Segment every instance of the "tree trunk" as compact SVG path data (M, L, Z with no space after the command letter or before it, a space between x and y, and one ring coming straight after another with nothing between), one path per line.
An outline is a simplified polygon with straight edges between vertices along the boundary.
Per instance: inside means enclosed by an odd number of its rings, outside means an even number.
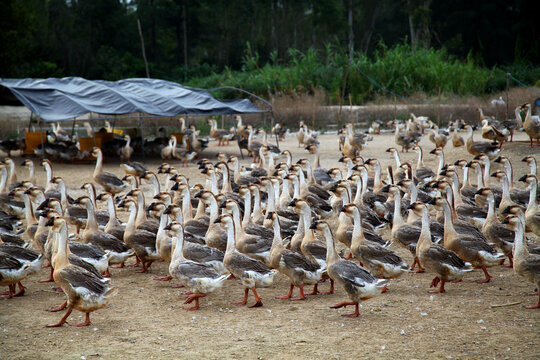
M352 63L352 61L354 50L354 40L353 19L353 1L349 0L348 13L348 22L349 32L348 36L349 52L349 63Z

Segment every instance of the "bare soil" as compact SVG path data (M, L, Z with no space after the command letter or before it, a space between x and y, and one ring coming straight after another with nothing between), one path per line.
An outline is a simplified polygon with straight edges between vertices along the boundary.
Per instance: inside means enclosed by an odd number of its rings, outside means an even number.
M45 310L63 302L65 296L52 290L53 284L36 282L48 275L48 268L26 279L27 293L22 297L0 301L0 359L158 359L167 358L252 359L329 358L336 359L427 358L540 359L540 310L525 310L522 305L535 303L537 298L529 295L535 287L509 269L501 266L489 269L493 277L490 283L479 285L474 281L484 276L479 270L466 275L462 283L447 285L447 293L438 295L427 294L433 273L409 274L390 282L388 292L363 303L358 318L344 318L339 315L351 312L352 308L335 310L328 307L347 298L343 290L338 287L334 295L311 296L305 301L276 300L275 296L284 294L288 289L287 279L280 275L273 287L259 290L265 307L251 309L230 304L241 299L243 290L236 280L228 280L224 287L202 299L200 311L191 312L183 309L184 289L170 288L175 282L155 282L153 276L167 274L168 263L154 263L148 274L135 273L133 268L112 269L112 283L119 290L109 305L91 314L92 325L83 329L67 326L51 329L45 328L45 324L56 322L63 313L52 313ZM91 180L93 164L54 164L55 175L64 177L72 196L82 195L80 187L83 182ZM505 145L503 153L513 160L516 179L528 170L520 160L525 154L540 153L540 148L529 149L524 133L515 135L519 141ZM364 157L378 157L384 165L394 162L384 150L395 143L392 134L376 136L363 152ZM338 162L337 137L333 135L320 135L322 166L329 168L343 166ZM295 159L312 156L297 147L295 136L281 143L281 149L292 149ZM446 149L446 162L452 162L459 158L471 159L464 148L454 149L450 143ZM217 148L214 142L203 155L213 159L219 149L231 154L239 154L235 146ZM203 179L194 164L184 171L193 183ZM106 170L122 175L117 162L106 163ZM75 310L67 322L74 323L82 321L83 315ZM436 159L426 151L425 162L436 169ZM393 245L395 251L408 261L412 260L410 254ZM404 160L417 161L415 152L401 155ZM425 137L421 143L427 150L434 148ZM161 160L148 161L149 168L155 169ZM38 182L43 185L45 175L38 169ZM20 179L25 176L24 169L19 170ZM151 192L151 185L144 185L145 191ZM326 290L328 284L322 284L321 289Z

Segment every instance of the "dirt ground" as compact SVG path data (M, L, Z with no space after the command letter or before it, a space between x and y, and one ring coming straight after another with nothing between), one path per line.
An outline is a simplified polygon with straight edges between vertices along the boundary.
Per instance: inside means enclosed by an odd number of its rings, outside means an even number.
M0 301L0 359L166 359L174 358L197 359L289 359L293 358L352 359L379 359L383 358L408 359L477 359L540 359L540 311L523 309L523 304L533 304L537 298L529 295L535 287L515 274L512 269L497 267L490 269L493 279L489 284L478 285L474 280L484 277L480 271L469 272L462 283L447 285L447 293L438 295L427 294L433 273L409 274L390 282L388 292L361 304L360 317L351 319L340 316L353 308L335 310L328 307L347 298L343 290L338 287L334 295L310 296L306 301L296 302L274 298L287 292L288 282L284 276L279 275L273 287L259 290L265 307L251 309L230 304L241 299L243 290L236 280L228 280L225 286L201 300L201 310L193 312L183 310L184 290L170 287L173 283L155 282L153 276L167 274L168 263L154 263L148 274L135 273L133 268L112 269L112 284L119 290L108 306L91 314L92 325L85 328L64 327L51 329L45 328L45 324L55 322L63 315L45 310L64 302L64 295L52 290L53 284L36 282L48 275L48 268L26 279L27 293L22 297ZM64 177L72 196L82 195L79 186L92 178L93 164L70 165L54 164L55 175ZM532 152L539 154L540 148L529 149L524 133L515 135L519 141L505 145L503 153L513 160L516 179L527 171L520 158ZM383 165L393 162L386 148L394 145L393 134L375 136L363 152L362 156L379 158ZM320 135L322 167L339 167L336 135ZM298 149L295 135L280 144L281 148L293 151L294 158L311 157L304 149ZM464 149L454 149L450 143L446 149L446 162L472 158ZM185 172L193 183L203 179L192 164ZM212 143L203 156L214 159L217 152L216 143ZM117 163L109 162L105 167L119 176L122 172ZM74 323L82 321L83 315L75 310L67 322ZM426 151L425 163L436 168L436 158ZM408 263L412 260L410 254L391 245ZM220 149L230 154L239 154L235 145ZM426 150L434 148L426 136L421 143ZM402 154L402 159L416 161L416 153ZM148 161L149 168L155 170L161 160ZM43 185L45 174L38 168L38 182ZM20 178L25 177L24 169L19 169ZM150 185L143 186L150 193ZM322 284L323 291L329 285Z

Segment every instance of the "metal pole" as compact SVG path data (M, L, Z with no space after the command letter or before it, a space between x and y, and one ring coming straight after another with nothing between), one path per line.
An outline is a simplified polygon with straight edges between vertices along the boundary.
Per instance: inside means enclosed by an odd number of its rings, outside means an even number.
M94 147L97 147L96 134L94 123L94 118L91 118L91 124L93 136L94 143Z
M506 116L505 120L509 118L509 87L510 73L506 73Z
M141 137L141 147L142 151L143 163L145 163L145 158L144 141L143 130L142 123L142 119L140 116L140 112L139 114L139 125L141 133L140 135Z

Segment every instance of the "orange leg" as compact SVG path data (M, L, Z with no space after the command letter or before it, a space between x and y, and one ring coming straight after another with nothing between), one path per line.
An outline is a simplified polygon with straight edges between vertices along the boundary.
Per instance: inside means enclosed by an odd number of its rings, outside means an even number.
M153 262L154 261L146 261L148 262L141 261L142 265L142 268L136 272L140 273L144 273L148 272L148 271L150 267Z
M108 266L106 270L104 273L105 274L101 274L105 277L106 277L110 278L111 276L111 274Z
M10 285L8 286L8 290L7 294L6 292L2 293L7 295L8 296L0 297L0 299L11 299L14 295L14 291L15 287L14 285Z
M53 269L51 265L50 275L48 279L45 279L39 280L39 283L52 282L54 281L53 277L54 267Z
M63 325L64 324L71 313L73 309L73 307L71 306L69 306L67 311L64 315L57 323L51 324L46 325L46 327L59 327Z
M136 267L140 266L141 262L141 259L140 261L139 257L136 256L136 263L132 265L129 265L129 267Z
M335 309L348 306L351 305L355 305L355 312L350 314L344 314L341 316L348 317L358 317L359 315L359 303L354 301L348 302L345 301L329 307Z
M509 265L503 266L509 268L513 268L513 256L510 252L510 254L507 254L508 262L509 260ZM505 259L503 259L502 261L501 259L500 265L504 265Z
M90 321L89 312L86 312L85 315L85 321L82 323L74 324L71 326L80 327L89 326L91 322Z
M321 291L320 294L325 295L329 295L334 293L334 280L330 279L330 287L329 291Z
M257 293L256 289L257 288L253 287L251 289L254 294L256 302L253 305L249 306L250 308L257 307L262 307L263 305L262 300Z
M318 288L318 283L316 283L313 288L312 292L304 294L307 295L317 295L319 293Z
M289 299L293 296L292 295L293 292L294 286L291 282L287 295L277 296L276 295L276 299Z
M418 257L415 256L413 263L411 266L410 271L413 273L421 273L425 271L423 267L422 267L418 258ZM415 270L416 263L418 265L418 269Z
M430 287L436 287L440 281L441 284L439 289L431 290L430 289L429 293L444 293L445 291L444 287L446 280L442 279L439 278L439 277L435 277L437 278L434 278Z
M120 264L116 266L111 266L114 268L124 268L125 265L124 262L121 262Z
M47 311L52 312L57 312L65 309L67 305L68 301L67 300L59 306L57 307L53 307L47 310Z
M538 289L537 288L538 300L537 304L532 305L528 305L524 306L525 308L530 309L535 309L540 308L540 290Z
M487 269L485 265L484 265L480 267L483 271L485 275L485 279L481 280L480 280L475 281L479 284L484 283L488 283L490 281L491 277L487 271Z
M305 300L306 298L304 292L303 285L298 285L300 291L300 295L299 296L295 298L291 298L290 300L292 301Z
M185 310L189 310L191 311L199 309L199 298L204 297L208 294L192 294L185 300L184 304L188 304L195 300L195 305L192 307L184 307Z
M348 260L350 260L352 258L352 254L350 251L349 254L343 259Z
M173 279L173 277L169 275L168 276L160 277L157 276L155 277L154 278L155 281L169 281Z
M13 295L16 297L21 296L23 296L25 292L25 288L19 280L18 284L19 288L19 291ZM15 289L15 286L14 287Z
M247 303L249 288L245 288L244 293L244 297L242 301L238 302L233 302L233 304L238 305L246 305Z

